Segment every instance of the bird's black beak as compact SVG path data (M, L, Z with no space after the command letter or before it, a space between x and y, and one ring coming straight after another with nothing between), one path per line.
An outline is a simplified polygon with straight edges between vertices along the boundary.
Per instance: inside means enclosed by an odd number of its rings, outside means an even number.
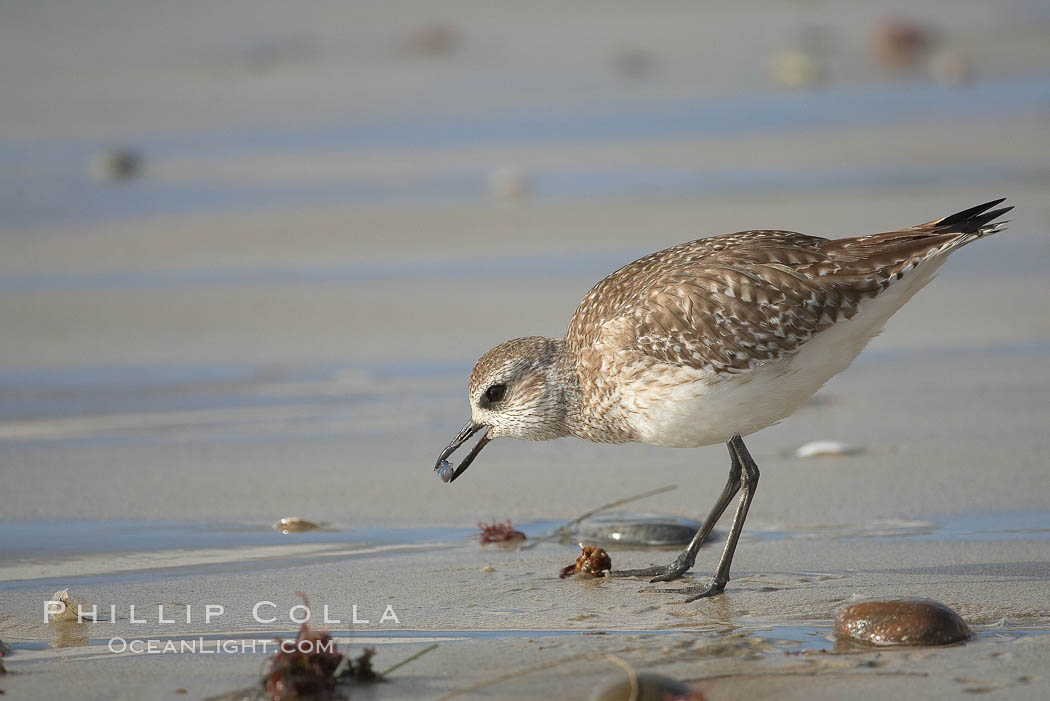
M469 467L471 463L490 439L487 436L487 427L481 424L476 424L472 420L468 420L460 432L441 453L435 466L435 470L444 482L450 483ZM450 455L476 433L485 430L479 440L457 467L446 461Z

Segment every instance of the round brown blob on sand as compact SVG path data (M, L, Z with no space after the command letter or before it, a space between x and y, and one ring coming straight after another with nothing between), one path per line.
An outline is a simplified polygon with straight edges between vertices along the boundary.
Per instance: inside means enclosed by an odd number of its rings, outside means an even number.
M273 525L274 529L279 531L284 534L304 532L321 529L321 525L307 520L296 517L283 517Z
M689 687L687 684L669 677L647 672L641 672L636 675L633 687L629 679L620 679L607 686L596 689L592 695L592 701L668 701L705 701L702 693Z
M837 639L881 646L898 645L940 645L958 642L967 638L970 632L962 618L952 609L936 601L925 599L904 599L900 600L868 601L851 605L840 612L835 620L835 635Z

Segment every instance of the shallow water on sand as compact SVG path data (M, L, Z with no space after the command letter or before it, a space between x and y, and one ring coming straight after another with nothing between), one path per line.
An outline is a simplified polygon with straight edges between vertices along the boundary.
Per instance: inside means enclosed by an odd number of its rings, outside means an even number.
M594 635L631 644L645 643L659 645L662 640L715 633L716 637L731 634L751 636L769 646L749 649L746 654L758 653L768 655L815 653L853 654L873 651L873 649L855 645L836 646L832 624L796 625L772 625L756 623L717 630L656 629L648 630L614 629L587 630L517 629L483 629L414 630L402 628L392 631L328 628L327 632L338 646L391 646L429 644L453 644L472 641L536 641ZM203 633L188 635L151 635L149 639L159 648L171 644L189 649L221 651L223 645L235 644L239 652L258 655L273 654L272 642L288 635L285 630L270 631ZM995 626L981 626L965 644L997 643L1010 642L1030 637L1050 635L1050 627L1015 626L1003 623ZM62 647L54 641L26 641L10 644L12 653L37 652L26 659L23 654L20 659L31 664L51 659L45 651ZM129 641L119 638L84 638L77 639L78 655L89 656L104 650L112 652Z
M25 520L4 522L0 534L0 561L8 566L53 561L72 556L108 555L220 549L228 552L232 561L238 560L246 547L278 546L268 557L280 557L280 546L288 546L291 555L298 545L352 545L373 547L422 546L476 547L478 528L422 527L351 527L323 522L318 529L284 535L273 528L273 524L213 521L115 520ZM793 529L763 529L760 522L746 532L746 540L775 541L791 539L869 540L879 542L916 541L1000 541L1013 540L1042 541L1050 539L1050 514L1043 512L961 513L929 521L892 521L816 526ZM513 525L533 540L549 534L562 524L555 522L526 522ZM568 541L559 546L554 541L544 547L565 547L567 553L575 552L576 544ZM608 519L634 519L632 515L623 513ZM651 550L673 552L677 547L651 548ZM710 542L718 542L722 536L716 532ZM17 582L8 581L4 586L18 586Z

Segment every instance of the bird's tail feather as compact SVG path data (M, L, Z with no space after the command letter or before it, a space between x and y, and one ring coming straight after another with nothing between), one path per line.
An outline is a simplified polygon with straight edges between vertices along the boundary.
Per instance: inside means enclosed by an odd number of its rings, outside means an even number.
M996 222L994 221L1014 208L1012 206L996 209L992 211L988 210L1004 202L1006 198L1001 198L968 209L914 228L928 228L932 234L948 234L952 233L966 235L961 244L1001 231L1006 221Z

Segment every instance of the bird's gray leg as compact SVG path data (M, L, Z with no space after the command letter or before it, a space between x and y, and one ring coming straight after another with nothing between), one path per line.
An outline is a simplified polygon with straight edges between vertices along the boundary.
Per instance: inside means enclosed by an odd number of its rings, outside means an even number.
M721 594L730 579L730 569L735 551L760 475L758 467L750 455L739 435L732 437L729 443L730 452L734 452L743 469L740 501L718 567L711 583L707 588L693 588L682 590L660 590L692 594L686 602Z
M739 435L727 443L731 459L731 465L727 482L721 494L687 548L677 556L675 560L667 565L631 570L611 571L611 576L639 576L652 577L651 582L675 580L680 577L693 566L699 550L711 531L741 487L742 465L732 445L732 440L739 440Z

